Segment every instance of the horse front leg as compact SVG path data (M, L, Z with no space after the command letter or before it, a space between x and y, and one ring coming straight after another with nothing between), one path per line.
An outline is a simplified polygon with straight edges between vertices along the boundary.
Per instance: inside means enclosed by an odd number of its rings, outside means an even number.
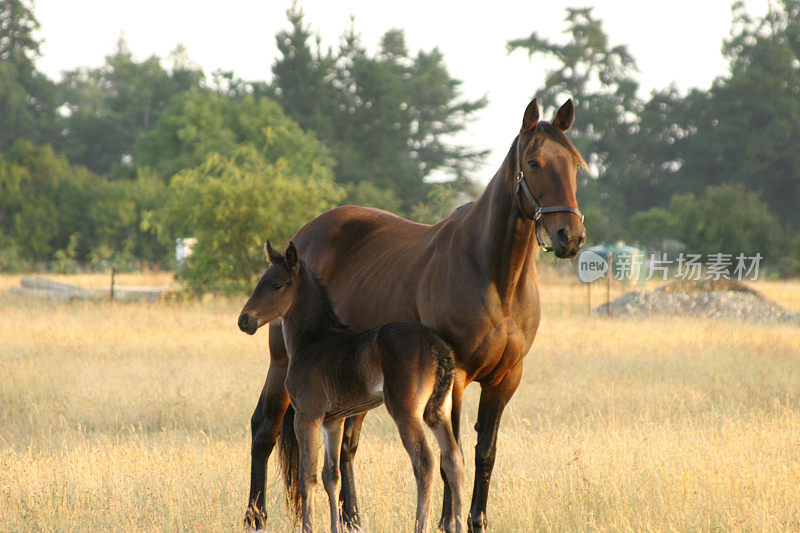
M280 326L270 325L269 341L270 349L270 364L265 383L251 419L251 477L250 490L245 520L246 525L254 529L262 529L267 515L264 505L264 493L268 458L273 450L280 432L282 419L289 404L289 398L284 386L288 363L288 357L284 344Z
M515 391L521 379L522 363L520 362L507 373L503 380L496 384L481 384L482 388L479 405L478 417L475 428L478 433L475 455L475 478L469 520L469 528L472 533L484 532L487 525L487 518L486 514L489 488L491 476L495 460L498 429L503 410Z
M360 528L361 524L357 503L353 466L353 460L357 450L361 427L366 413L362 413L345 419L344 433L340 458L341 488L339 499L341 508L341 517L344 527L348 530L355 530Z

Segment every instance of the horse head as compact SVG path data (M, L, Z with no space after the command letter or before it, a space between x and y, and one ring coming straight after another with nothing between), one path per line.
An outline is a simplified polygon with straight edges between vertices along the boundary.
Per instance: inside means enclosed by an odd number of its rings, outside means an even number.
M517 206L522 216L534 220L536 237L541 247L547 251L552 250L558 258L573 258L584 244L586 232L576 198L577 183L576 176L578 167L586 164L580 154L564 134L572 124L575 111L571 98L559 109L552 122L540 121L537 100L533 99L526 108L517 142L515 181L515 193ZM544 228L552 244L546 247L539 233L540 226Z
M252 294L242 309L238 321L239 328L244 332L252 335L263 325L285 314L295 299L299 264L297 250L291 241L283 255L273 249L267 241L265 248L265 252L270 265L258 282Z

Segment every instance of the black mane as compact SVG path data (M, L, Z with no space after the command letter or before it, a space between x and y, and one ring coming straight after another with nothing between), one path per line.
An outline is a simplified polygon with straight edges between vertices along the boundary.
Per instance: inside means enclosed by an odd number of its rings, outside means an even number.
M342 329L350 329L347 325L342 322L336 313L327 288L324 282L318 277L303 263L302 267L308 274L308 278L317 286L319 294L319 303L321 308L323 320L332 327Z

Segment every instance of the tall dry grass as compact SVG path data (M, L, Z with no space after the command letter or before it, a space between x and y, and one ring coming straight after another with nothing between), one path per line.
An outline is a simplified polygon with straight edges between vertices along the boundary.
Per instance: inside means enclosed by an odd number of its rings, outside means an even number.
M489 522L496 531L563 530L800 530L800 329L784 325L769 326L696 319L618 320L585 316L585 288L553 278L543 281L544 317L533 349L526 359L523 382L507 409L501 429L489 505ZM147 304L125 304L105 302L41 303L19 300L0 290L0 530L231 530L240 528L249 481L248 419L266 375L266 332L249 337L238 331L235 324L241 300ZM414 488L410 465L383 407L368 417L355 465L360 501L367 527L373 531L405 531L413 524ZM291 530L273 461L267 491L270 530ZM466 389L462 439L471 475L479 387ZM800 282L756 285L787 308L800 311ZM326 510L321 488L318 495L318 524L325 527ZM101 286L104 279L78 278L80 285ZM158 284L130 278L125 284ZM0 287L16 283L0 275Z

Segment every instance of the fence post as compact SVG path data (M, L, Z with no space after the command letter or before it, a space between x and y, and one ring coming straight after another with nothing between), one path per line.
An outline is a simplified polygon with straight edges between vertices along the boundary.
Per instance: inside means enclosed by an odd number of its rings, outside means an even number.
M110 299L113 303L114 297L115 275L115 267L112 266L111 270L111 274L110 295Z
M607 255L608 263L607 277L606 306L607 312L607 316L611 316L610 307L610 297L611 281L613 266L613 253L609 252Z

